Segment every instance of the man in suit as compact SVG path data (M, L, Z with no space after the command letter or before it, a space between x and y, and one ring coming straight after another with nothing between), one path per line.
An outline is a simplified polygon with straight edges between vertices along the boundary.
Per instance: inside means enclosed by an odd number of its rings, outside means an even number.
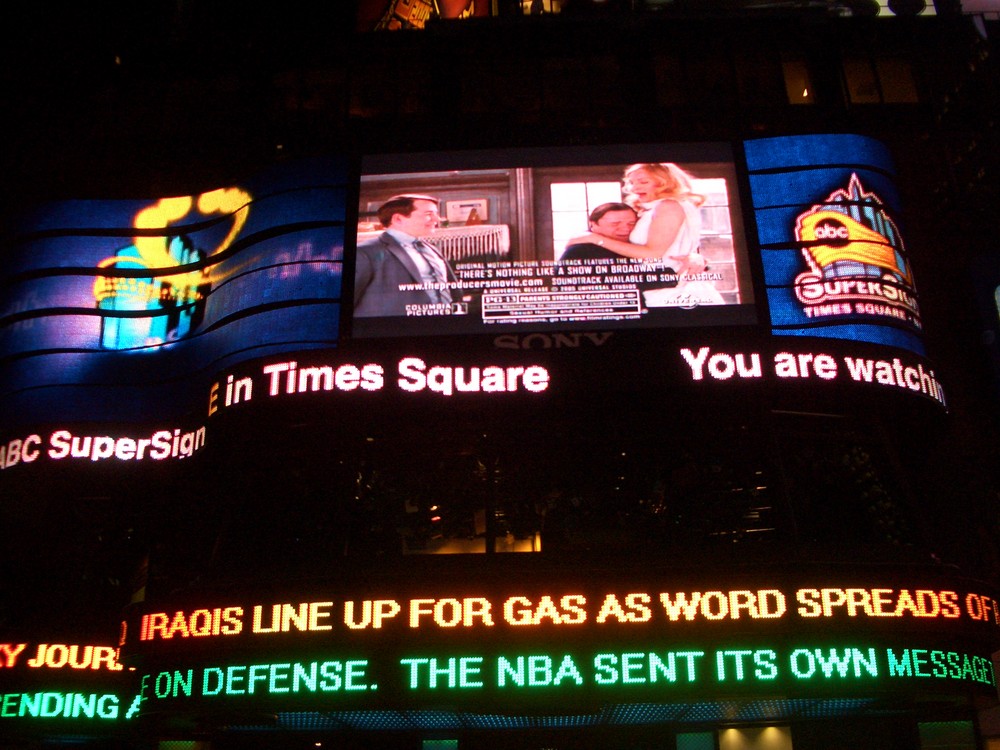
M436 198L423 195L397 195L386 201L378 210L379 221L386 230L378 237L360 244L357 248L354 297L354 316L362 317L407 316L407 305L450 304L453 296L447 285L458 280L451 267L437 249L421 239L433 233L440 221Z
M637 221L637 213L625 203L605 203L596 207L589 216L589 231L595 234L625 242L629 242L629 236ZM582 243L568 246L559 261L577 260L582 261L612 260L625 257L615 253L598 243Z

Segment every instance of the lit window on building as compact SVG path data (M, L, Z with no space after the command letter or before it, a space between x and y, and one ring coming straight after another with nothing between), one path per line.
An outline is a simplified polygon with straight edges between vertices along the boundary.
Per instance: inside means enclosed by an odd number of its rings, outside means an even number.
M787 100L789 104L811 104L815 102L815 93L807 65L805 60L783 60L782 65Z
M536 15L560 13L562 4L561 0L521 0L522 13L525 15Z
M792 746L791 731L789 727L779 727L771 726L762 728L758 727L728 728L719 732L719 750L791 750Z
M851 58L844 60L842 65L849 103L854 104L904 103L915 103L919 101L916 85L909 62L896 58L880 58L875 60L864 58Z

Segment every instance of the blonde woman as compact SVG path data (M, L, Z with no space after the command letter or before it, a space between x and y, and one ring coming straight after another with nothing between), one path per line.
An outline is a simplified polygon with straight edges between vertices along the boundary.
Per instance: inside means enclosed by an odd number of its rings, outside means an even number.
M645 163L630 165L624 172L623 187L627 202L639 212L639 218L627 242L592 234L572 239L569 244L589 242L602 246L617 254L635 259L662 263L665 268L677 274L679 282L669 288L644 291L647 306L691 306L699 304L722 304L722 299L712 284L701 281L685 281L684 277L703 272L706 264L699 250L701 220L699 208L705 201L705 197L694 192L690 175L674 163Z

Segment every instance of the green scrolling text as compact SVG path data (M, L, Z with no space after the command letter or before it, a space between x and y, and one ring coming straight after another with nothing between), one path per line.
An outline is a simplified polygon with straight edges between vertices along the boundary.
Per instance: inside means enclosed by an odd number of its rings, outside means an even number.
M145 704L181 699L219 700L271 697L284 699L322 695L333 705L349 696L359 697L387 688L397 693L423 694L450 691L488 691L497 695L543 690L563 692L592 686L596 690L615 688L637 691L664 691L663 696L677 697L687 688L725 685L766 687L775 683L809 685L830 684L913 687L947 683L957 686L996 685L990 658L961 652L909 647L805 645L793 648L730 648L711 650L644 651L604 651L586 655L552 652L483 656L477 655L404 656L376 661L364 658L224 665L150 673L142 677L141 701Z

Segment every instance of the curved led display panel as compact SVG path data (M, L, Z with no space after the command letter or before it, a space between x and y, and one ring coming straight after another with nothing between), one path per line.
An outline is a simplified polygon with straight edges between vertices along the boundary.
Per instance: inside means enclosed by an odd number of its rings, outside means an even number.
M880 143L866 137L841 135L807 135L745 142L754 212L758 230L773 334L830 337L886 344L923 353L920 312L913 275L898 223L899 208L889 155Z
M504 400L585 399L611 381L624 391L642 391L647 368L654 368L660 385L726 391L745 388L818 397L858 386L858 392L911 395L945 406L945 391L923 353L913 275L901 236L888 158L879 144L861 136L802 136L746 142L744 147L769 309L754 291L751 246L744 237L739 154L728 144L677 144L375 156L363 159L358 191L359 223L353 224L354 179L343 160L313 160L200 194L143 201L70 201L49 205L23 220L2 273L3 306L0 310L0 392L5 418L0 470L74 458L86 462L182 459L209 445L220 414L316 394L313 405L335 411L350 402L376 406L392 395L413 405L425 398ZM415 194L429 218L420 233L444 255L445 281L435 281L433 260L403 271L375 267L403 251L394 245L392 221L410 220L407 210L383 210L398 193ZM666 205L680 211L699 233L658 259L609 256L610 250L638 251L631 231ZM652 175L657 164L674 177L673 198L643 202L642 171ZM343 347L341 292L352 296L351 345Z
M541 570L519 582L483 568L473 579L444 574L428 584L369 574L363 586L341 582L309 592L272 590L256 598L227 592L139 606L124 624L123 660L136 666L140 689L139 712L226 710L412 710L444 705L499 713L592 711L604 704L734 699L996 694L990 654L1000 638L1000 611L993 591L983 584L924 570L802 568L792 575L779 570L740 573L713 580L680 572L590 571L580 576Z
M52 734L113 737L128 732L128 709L135 699L132 674L119 663L117 647L105 644L62 642L58 639L42 641L29 639L19 640L6 635L8 642L0 642L0 731L7 737Z
M190 389L209 370L252 357L335 344L338 336L346 178L344 162L330 159L264 174L243 183L189 196L141 201L71 201L48 205L23 221L3 271L4 306L0 313L0 376L11 422L27 415L37 419L133 421L150 403L159 404L161 420L190 409Z

